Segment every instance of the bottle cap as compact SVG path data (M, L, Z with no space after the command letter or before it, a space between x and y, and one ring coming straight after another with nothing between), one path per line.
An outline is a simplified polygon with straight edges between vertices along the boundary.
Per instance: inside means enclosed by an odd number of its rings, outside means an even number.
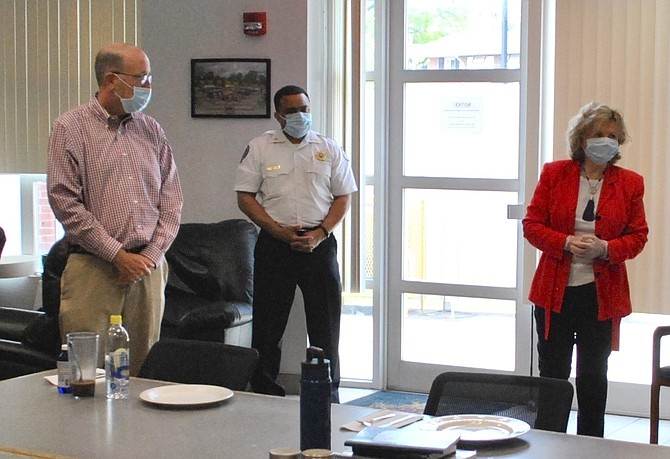
M317 347L312 346L306 349L306 360L302 364L302 378L311 381L321 381L330 379L330 361L325 358L323 350Z
M121 325L122 323L122 316L120 315L111 315L110 318L110 323L116 325Z

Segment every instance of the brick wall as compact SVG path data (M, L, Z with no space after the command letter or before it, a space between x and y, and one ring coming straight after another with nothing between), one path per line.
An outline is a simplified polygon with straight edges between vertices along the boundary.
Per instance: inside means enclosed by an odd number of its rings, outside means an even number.
M47 195L46 182L35 182L33 191L34 207L35 209L36 247L38 254L44 254L48 252L51 247L61 236L62 231L59 223L56 219L49 205Z

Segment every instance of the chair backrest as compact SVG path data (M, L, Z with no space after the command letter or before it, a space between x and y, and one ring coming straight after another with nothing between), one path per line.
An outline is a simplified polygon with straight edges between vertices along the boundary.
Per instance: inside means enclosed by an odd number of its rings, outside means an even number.
M67 263L69 255L69 244L64 238L57 241L53 244L43 262L42 287L42 310L50 315L58 316L60 304L61 286L60 288L61 277Z
M26 347L42 351L55 357L60 352L61 342L58 317L59 313L61 288L60 287L61 276L67 262L69 254L69 247L65 239L61 239L53 244L43 262L42 285L42 305L39 310L46 314L36 316L25 328L21 341Z
M669 324L664 326L658 326L654 331L652 341L652 384L666 385L670 384L670 366L661 366L661 357L662 353L661 350L662 338L665 336L670 335L670 328Z
M662 344L663 337L670 335L670 325L658 326L654 331L652 341L652 374L650 392L650 444L658 444L660 408L660 390L661 386L670 386L670 366L661 366Z
M560 432L566 432L574 391L572 384L566 380L530 376L504 375L485 373L446 372L439 375L434 379L423 414L438 416L464 414L483 414L504 416L523 420L536 429Z
M0 256L1 256L4 246L6 242L6 236L4 231L1 226L0 229Z
M218 342L172 339L161 339L153 345L142 365L138 374L139 377L189 384L205 384L222 386L232 390L242 391L246 389L258 359L258 353L255 349L230 345Z
M175 239L165 256L169 266L168 287L194 294L212 301L223 300L251 303L253 296L253 274L254 250L257 238L257 230L254 224L245 219L230 219L214 223L182 223Z

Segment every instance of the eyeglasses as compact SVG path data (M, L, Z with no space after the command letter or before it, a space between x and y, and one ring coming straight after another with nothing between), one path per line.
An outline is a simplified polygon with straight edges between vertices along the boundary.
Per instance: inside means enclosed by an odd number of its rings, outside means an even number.
M152 81L152 75L150 74L131 74L117 71L113 71L110 73L121 75L133 77L139 79L141 85L145 85L147 83L151 83Z

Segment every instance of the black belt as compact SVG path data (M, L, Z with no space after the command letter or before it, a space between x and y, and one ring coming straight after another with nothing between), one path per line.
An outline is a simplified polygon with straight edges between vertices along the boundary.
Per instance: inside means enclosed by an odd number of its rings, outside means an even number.
M88 255L96 256L94 254L88 251L82 247L78 245L70 245L68 249L69 253ZM147 246L146 245L143 245L128 249L122 249L127 252L135 254L141 253Z

